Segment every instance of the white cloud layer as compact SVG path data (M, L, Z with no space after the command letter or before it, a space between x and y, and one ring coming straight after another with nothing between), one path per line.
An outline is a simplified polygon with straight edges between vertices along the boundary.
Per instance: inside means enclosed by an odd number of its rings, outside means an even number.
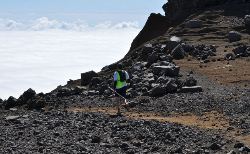
M124 22L118 23L113 25L112 22L108 21L100 23L94 26L89 26L87 22L79 19L73 22L59 22L56 20L50 20L46 17L42 17L38 19L33 21L26 22L24 23L12 20L6 19L0 19L0 31L19 31L23 30L34 31L39 31L55 29L72 30L79 31L83 31L101 29L114 29L133 28L137 28L139 27L139 23L137 21L133 22Z
M54 20L51 21L46 18L41 18L28 24L19 23L21 22L0 20L0 27L2 31L0 35L0 98L6 99L10 96L18 97L29 88L34 89L37 93L41 92L48 93L59 85L65 85L69 79L80 79L80 74L87 71L93 70L97 72L103 67L119 60L128 52L132 41L139 32L140 30L132 27L137 27L137 23L121 23L113 26L110 22L103 23L96 25L95 30L87 31L89 27L84 21L79 20L73 23L60 23Z

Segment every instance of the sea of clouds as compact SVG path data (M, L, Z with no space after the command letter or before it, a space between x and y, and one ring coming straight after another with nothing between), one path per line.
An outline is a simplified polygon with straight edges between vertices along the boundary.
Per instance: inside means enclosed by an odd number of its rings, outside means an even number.
M133 40L140 31L138 22L123 22L114 24L111 22L105 22L90 26L84 20L77 20L73 22L59 22L56 20L50 20L45 17L35 20L22 22L18 21L4 19L0 19L0 89L0 98L6 99L10 96L18 97L30 87L38 93L40 92L47 93L54 89L60 85L65 85L69 79L80 79L80 74L87 71L93 70L99 72L101 68L117 61L124 57L128 51Z

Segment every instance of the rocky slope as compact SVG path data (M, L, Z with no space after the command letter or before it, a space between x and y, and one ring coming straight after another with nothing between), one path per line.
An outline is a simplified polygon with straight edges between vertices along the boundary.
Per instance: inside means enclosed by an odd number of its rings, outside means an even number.
M58 87L49 94L37 93L31 89L26 90L18 99L11 97L7 100L0 100L0 106L2 110L0 114L1 125L0 146L0 153L230 153L250 153L250 107L249 102L250 88L249 54L250 53L248 19L244 17L249 13L250 4L246 1L218 1L214 0L200 1L171 0L163 7L166 12L166 17L160 15L151 14L146 25L133 42L127 55L119 61L123 63L131 78L131 82L128 86L127 96L131 111L127 112L122 108L122 116L116 116L116 110L114 100L114 94L107 88L113 84L113 73L116 68L116 63L103 67L102 71L97 73L92 71L81 74L81 79L74 81L68 81L67 85Z

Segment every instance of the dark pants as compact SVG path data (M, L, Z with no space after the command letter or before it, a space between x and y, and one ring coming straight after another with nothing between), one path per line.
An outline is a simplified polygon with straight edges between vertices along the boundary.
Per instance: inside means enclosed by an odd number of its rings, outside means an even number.
M126 95L126 92L127 86L123 87L119 89L116 89L116 92L123 96L125 99ZM119 95L115 93L116 98L117 97L121 97Z

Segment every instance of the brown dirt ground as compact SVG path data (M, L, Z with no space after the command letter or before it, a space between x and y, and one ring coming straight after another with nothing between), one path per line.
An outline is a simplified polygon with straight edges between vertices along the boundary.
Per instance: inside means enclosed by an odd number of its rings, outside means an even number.
M202 116L196 116L191 113L186 113L185 115L181 115L172 111L171 116L164 117L158 116L154 113L142 113L126 112L124 108L122 111L122 115L130 118L137 119L153 120L157 120L161 122L168 122L181 124L187 126L200 128L198 129L211 129L217 132L224 132L226 135L223 137L230 139L234 139L243 143L246 145L250 145L250 135L240 135L241 130L237 129L235 129L231 131L226 131L229 126L229 120L222 120L222 119L224 115L219 113L216 111L208 112L206 113ZM70 112L74 111L85 112L99 112L111 115L116 115L117 110L114 108L72 108L68 109L65 109Z

